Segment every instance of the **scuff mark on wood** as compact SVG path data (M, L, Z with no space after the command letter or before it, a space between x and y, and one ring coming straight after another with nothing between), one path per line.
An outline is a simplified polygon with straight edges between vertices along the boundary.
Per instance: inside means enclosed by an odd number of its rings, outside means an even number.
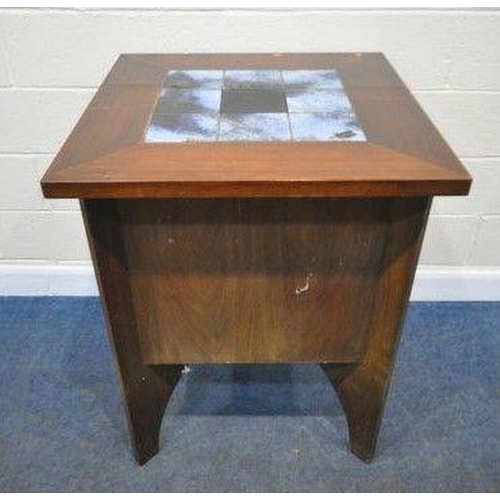
M313 274L314 273L310 272L306 275L305 284L302 286L297 286L295 290L295 294L298 295L300 295L308 291L310 287L310 279L312 278Z

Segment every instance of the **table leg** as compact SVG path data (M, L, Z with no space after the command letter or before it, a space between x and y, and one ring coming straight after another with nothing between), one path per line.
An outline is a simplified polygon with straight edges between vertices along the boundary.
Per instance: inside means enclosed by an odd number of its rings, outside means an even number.
M368 462L372 460L374 455L385 401L389 375L385 367L378 367L373 364L363 364L358 365L342 366L325 364L321 365L326 374L337 392L345 412L349 430L350 449L356 455L363 460Z
M81 205L98 283L104 306L110 340L113 347L120 377L125 407L137 461L141 466L159 451L159 436L163 414L169 399L181 374L182 365L151 366L144 363L142 359L133 305L128 278L126 258L123 250L119 219L112 202L85 200Z
M379 208L387 209L381 223L376 216L374 221L380 234L380 252L374 261L364 259L365 264L371 266L365 271L370 280L369 295L360 314L367 314L362 331L369 333L353 362L344 365L324 364L324 369L338 392L346 413L350 432L351 449L362 459L369 460L373 457L377 435L399 336L417 262L431 200L425 198L397 199L382 201ZM123 222L115 200L83 200L82 208L93 259L108 322L108 329L115 352L121 378L125 402L138 462L144 463L157 453L161 419L168 400L180 376L182 357L170 358L170 362L149 364L144 359L145 339L140 337L137 312L146 313L150 299L139 289L135 290L136 301L143 302L146 307L134 302L131 285L132 277L137 270L141 271L135 249L155 243L155 239L146 231L147 238L128 239L130 248L126 252L124 238L132 222L127 211ZM361 259L371 249L359 246L367 239L363 232L352 241ZM359 340L351 320L340 324L347 329L346 342ZM333 360L346 345L339 344L336 351L321 354ZM163 249L165 232L161 230L157 246ZM346 276L361 271L353 264ZM340 269L333 267L330 274L343 276ZM278 362L293 361L287 356L279 356ZM172 260L160 258L153 262L163 264ZM153 279L145 290L149 290L156 283ZM160 317L154 316L154 327ZM144 274L149 278L156 274ZM239 361L233 355L231 361Z
M430 199L402 200L393 200L391 211L393 216L387 234L386 248L375 294L370 323L370 334L364 354L359 363L343 364L321 364L323 369L337 392L345 412L348 424L351 451L364 461L371 461L374 455L381 421L397 348L412 285L430 206Z

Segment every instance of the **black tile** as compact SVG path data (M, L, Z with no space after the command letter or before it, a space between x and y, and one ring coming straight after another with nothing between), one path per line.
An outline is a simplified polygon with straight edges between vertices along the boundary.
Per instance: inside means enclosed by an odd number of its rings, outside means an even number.
M226 90L222 90L222 98L221 111L228 114L237 113L287 113L287 105L284 91L273 89L236 89Z

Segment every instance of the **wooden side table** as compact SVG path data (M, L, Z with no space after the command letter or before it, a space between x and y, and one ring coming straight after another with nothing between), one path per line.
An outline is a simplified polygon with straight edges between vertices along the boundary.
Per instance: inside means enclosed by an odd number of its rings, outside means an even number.
M79 198L117 362L137 460L142 465L158 452L160 427L164 409L186 363L319 363L337 391L348 419L351 450L365 461L373 457L388 384L433 195L466 195L472 180L382 54L333 54L121 55L42 180L45 197Z

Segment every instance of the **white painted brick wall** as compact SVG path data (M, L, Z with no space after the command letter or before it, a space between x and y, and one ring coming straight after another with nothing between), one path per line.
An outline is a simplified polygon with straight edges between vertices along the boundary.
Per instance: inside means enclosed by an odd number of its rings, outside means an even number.
M3 117L0 123L0 152L13 153L52 153L58 150L92 97L94 90L59 89L39 88L25 89L15 88L0 89L0 109Z
M481 266L500 266L500 11L461 11L361 10L339 11L190 11L148 10L122 11L104 10L0 9L0 263L49 264L75 264L88 262L89 257L77 204L74 200L43 200L38 184L39 178L66 137L102 79L120 52L331 51L381 51L385 53L431 117L474 176L473 193L467 198L443 198L434 200L420 266L454 266L458 269Z
M431 91L425 92L417 91L414 95L444 136L452 146L456 154L462 157L500 156L500 142L498 134L500 130L500 93L491 91L484 92L442 91ZM500 41L500 27L499 29L499 43Z

